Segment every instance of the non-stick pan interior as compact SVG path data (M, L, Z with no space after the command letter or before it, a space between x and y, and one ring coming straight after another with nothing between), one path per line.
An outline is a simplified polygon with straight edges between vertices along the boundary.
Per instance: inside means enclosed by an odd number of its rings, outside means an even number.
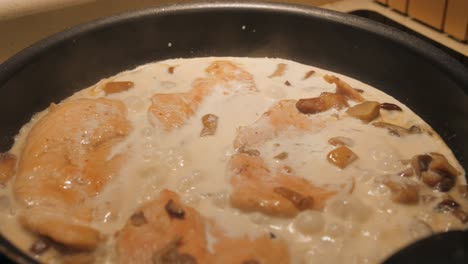
M392 95L409 106L438 132L448 144L464 167L468 169L468 149L466 145L468 134L468 73L465 68L440 51L415 38L377 23L353 16L320 9L275 4L235 3L177 5L141 11L100 20L58 34L27 49L0 66L0 151L7 151L13 143L13 137L22 125L30 119L32 114L103 78L145 63L176 57L224 56L281 57L335 71L363 81Z

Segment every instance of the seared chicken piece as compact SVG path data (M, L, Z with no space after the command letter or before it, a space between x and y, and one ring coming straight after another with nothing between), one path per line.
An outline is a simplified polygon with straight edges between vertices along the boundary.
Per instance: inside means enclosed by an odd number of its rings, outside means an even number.
M266 236L262 236L252 241L247 236L234 238L226 236L211 220L204 219L196 210L183 204L177 194L164 189L158 198L143 205L132 215L125 226L118 234L116 247L119 263L191 263L234 263L289 263L289 255L287 246L282 240ZM207 231L206 226L210 226L210 230L215 230L211 233L214 242L212 249L208 249Z
M124 158L123 154L111 156L111 149L125 137L130 131L130 124L127 118L127 110L124 104L119 101L104 99L78 99L60 104L54 107L33 126L26 140L18 166L18 170L14 184L14 195L23 208L20 213L20 221L27 228L38 234L49 237L58 242L78 249L93 249L99 241L99 231L88 225L92 221L93 199L117 173Z
M210 95L217 86L223 86L230 90L234 89L236 85L240 89L245 89L255 91L256 89L252 75L235 64L229 61L215 61L205 70L207 77L197 79L193 82L191 90L183 93L155 94L152 98L152 104L149 109L149 120L152 125L156 127L161 126L168 131L182 126L186 120L193 116L206 96Z

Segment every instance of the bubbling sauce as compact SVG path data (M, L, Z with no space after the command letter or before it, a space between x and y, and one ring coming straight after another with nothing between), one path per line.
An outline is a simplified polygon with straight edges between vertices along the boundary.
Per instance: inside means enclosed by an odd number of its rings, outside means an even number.
M450 150L432 128L403 104L387 94L356 80L318 68L280 59L230 58L173 59L144 65L103 80L38 113L21 129L11 150L0 157L0 231L14 244L37 259L49 263L130 263L170 263L176 259L185 263L379 263L397 250L418 239L440 232L468 228L468 194L464 171Z

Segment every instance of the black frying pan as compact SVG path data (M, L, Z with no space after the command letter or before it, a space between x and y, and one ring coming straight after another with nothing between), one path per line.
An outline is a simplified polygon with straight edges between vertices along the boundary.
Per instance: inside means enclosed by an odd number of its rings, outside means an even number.
M45 108L52 102L60 101L80 89L93 84L103 78L148 62L178 57L225 56L280 57L338 72L360 80L380 89L408 105L440 134L454 152L464 168L468 166L468 70L439 50L420 40L399 31L371 21L350 15L315 8L267 3L214 3L173 5L114 16L76 27L41 41L11 58L0 66L0 152L10 148L20 127L29 120L32 114ZM0 236L0 252L19 263L31 263L29 259ZM455 239L449 235L443 240L448 249L461 247L463 253L467 254L466 240ZM426 252L438 249L432 243L425 250L408 255L422 261ZM436 263L434 258L428 258L424 263ZM458 232L458 236L466 237L466 233Z

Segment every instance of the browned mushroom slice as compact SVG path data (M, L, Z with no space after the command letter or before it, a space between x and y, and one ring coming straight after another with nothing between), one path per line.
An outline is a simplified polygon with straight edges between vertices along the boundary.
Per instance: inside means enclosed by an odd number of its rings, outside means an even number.
M302 113L307 114L313 114L321 112L328 110L332 108L341 109L349 106L345 97L339 94L331 93L327 92L323 92L319 97L302 99L298 100L296 104L296 108Z
M400 136L404 136L410 134L419 134L423 131L417 126L412 126L408 129L397 125L384 122L375 122L371 124L376 127L389 129L388 130L391 135L392 135L400 137Z
M380 108L385 110L392 111L402 111L401 107L398 106L398 105L391 103L382 103L381 105L380 103Z
M354 89L354 90L360 93L364 93L364 90L363 89L355 88Z
M430 154L432 158L432 160L429 165L429 169L434 170L440 172L444 172L454 177L459 175L461 173L455 169L442 154L432 152Z
M432 161L432 157L428 155L415 155L411 160L411 165L413 168L417 176L421 176L421 173L426 171L429 169L429 165L431 162Z
M201 137L213 135L215 134L217 129L218 123L218 116L217 116L213 114L207 114L203 116L202 119L203 128L200 134Z
M106 83L102 89L105 93L107 95L115 93L118 93L129 90L129 89L134 87L134 83L130 81L119 81L117 82L110 82Z
M340 145L352 147L354 145L354 141L351 138L340 136L336 137L333 137L328 140L328 143L334 146L336 146Z
M422 181L427 185L433 188L442 192L446 192L450 190L454 186L456 181L456 177L460 174L448 161L442 154L436 153L430 153L430 155L417 155L412 158L411 163L416 175L420 176Z
M351 107L346 111L348 114L365 122L369 122L373 120L379 116L380 110L380 103L373 101L366 101L364 102Z
M269 76L267 77L271 78L276 77L280 77L280 76L284 75L285 72L287 68L287 64L283 63L279 63L277 66L276 70Z
M303 78L303 80L305 80L312 76L315 72L314 70L309 70L311 71L306 72Z
M331 163L338 167L342 169L346 167L358 158L358 156L347 147L345 146L341 146L337 148L328 153L327 158Z
M274 156L274 159L279 160L283 160L289 157L287 156L290 155L286 152L283 152L279 153L280 154Z
M461 208L460 204L454 200L450 198L448 198L443 200L436 205L435 210L439 212L448 212L452 213L452 215L458 219L464 224L468 222L468 214L464 211Z
M325 75L323 78L329 83L334 83L336 86L336 93L341 94L355 101L360 102L366 101L365 100L360 93L353 88L348 84L337 77L332 75Z
M439 212L449 212L454 210L460 207L460 204L452 199L450 198L448 198L443 200L436 205L435 210Z
M0 153L0 184L6 184L9 180L15 173L16 163L17 159L15 155L8 153Z
M421 180L427 185L431 187L436 190L443 192L447 192L451 190L455 184L455 177L452 176L443 172L438 172L430 170L431 171L422 172L421 175Z
M414 204L418 203L419 199L419 188L417 185L400 182L390 181L392 180L386 180L388 181L384 181L384 184L391 190L392 194L391 198L393 202L404 204Z

